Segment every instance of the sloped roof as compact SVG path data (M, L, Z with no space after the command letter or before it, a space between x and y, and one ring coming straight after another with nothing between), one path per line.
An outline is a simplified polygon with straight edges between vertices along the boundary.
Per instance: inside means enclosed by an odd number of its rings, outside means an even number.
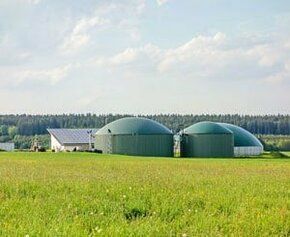
M46 130L52 135L62 144L88 144L89 142L89 136L88 131L92 130L91 131L93 132L90 134L94 135L99 129L48 129ZM93 140L92 138L92 142L93 144Z
M99 130L96 134L97 135L101 135L112 134L116 135L127 134L148 135L157 134L168 134L172 135L172 133L168 128L161 124L153 120L145 118L135 117L129 117L125 118L119 119L108 124Z
M204 122L200 122L193 125L184 129L184 133L187 134L232 134L232 131L225 127L219 124L213 122L205 121Z

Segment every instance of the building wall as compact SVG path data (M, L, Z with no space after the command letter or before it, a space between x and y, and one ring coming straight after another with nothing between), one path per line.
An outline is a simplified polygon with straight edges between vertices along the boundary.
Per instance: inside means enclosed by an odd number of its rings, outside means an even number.
M53 135L51 135L51 150L60 151L64 150L63 149L63 147Z
M52 134L51 136L51 150L55 150L56 152L63 151L72 151L76 148L77 152L78 151L88 150L89 148L89 144L63 144L59 143L59 142Z
M234 156L238 157L247 156L258 156L262 154L263 152L263 147L253 146L249 146L245 147L234 147Z
M14 143L0 143L0 150L11 151L12 151L16 148L15 147Z
M70 144L68 145L64 145L62 149L62 151L74 151L75 148L76 150L77 151L82 151L89 150L89 144Z
M233 134L188 134L190 135L184 134L181 141L181 157L234 157L234 141Z
M106 154L121 154L125 155L148 156L173 157L173 135L96 135L96 139L95 148L101 151Z

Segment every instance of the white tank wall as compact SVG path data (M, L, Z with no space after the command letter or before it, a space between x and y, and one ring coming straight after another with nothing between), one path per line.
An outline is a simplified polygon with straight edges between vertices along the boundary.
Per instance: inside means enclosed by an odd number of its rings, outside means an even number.
M234 156L238 156L236 157L243 156L258 156L262 154L263 152L263 148L261 147L250 146L248 147L234 147Z
M14 144L15 143L0 143L0 149L2 150L9 151L13 151L15 147Z

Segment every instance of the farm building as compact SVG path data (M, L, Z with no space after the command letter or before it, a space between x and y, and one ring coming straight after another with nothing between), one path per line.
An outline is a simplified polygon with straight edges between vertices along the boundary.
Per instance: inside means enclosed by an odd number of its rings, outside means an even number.
M263 151L263 146L261 143L254 135L242 128L231 124L210 122L199 122L185 129L181 137L180 147L181 157L222 157L245 156L253 156L260 155Z
M83 150L87 150L93 148L94 144L94 140L92 135L96 133L99 129L47 129L49 133L51 136L51 149L57 151L64 151Z
M259 155L263 153L263 146L261 142L252 134L246 130L238 126L230 124L222 123L218 123L221 125L227 128L233 132L234 138L234 155L237 156L255 156Z
M221 125L213 122L199 122L185 129L182 135L180 149L181 157L233 157L234 153L234 141L233 132Z
M98 131L95 136L95 148L102 151L103 153L116 154L132 155L143 156L154 156L173 157L173 134L169 129L157 122L149 119L144 118L132 117L127 118L123 118L110 123L105 126Z
M16 148L15 147L14 143L0 143L0 150L7 151L12 151Z

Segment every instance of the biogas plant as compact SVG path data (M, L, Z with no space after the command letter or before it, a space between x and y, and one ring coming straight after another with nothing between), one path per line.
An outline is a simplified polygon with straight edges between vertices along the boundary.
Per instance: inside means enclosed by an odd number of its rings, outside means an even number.
M172 131L163 125L155 121L146 118L134 117L130 117L117 120L106 125L95 133L95 149L105 154L115 154L141 156L174 157L174 146L178 147L180 157L232 157L257 156L263 153L263 146L259 140L252 134L239 126L224 123L208 122L206 121L197 123L182 130L178 134L174 135Z
M180 147L180 152L182 157L214 157L253 156L257 156L263 153L263 146L261 143L254 135L242 128L231 124L222 123L206 122L199 122L185 129L184 130L181 136Z
M154 156L173 157L173 146L174 142L173 138L173 134L168 128L161 124L155 121L148 119L144 118L132 117L127 118L123 118L110 123L105 126L98 131L95 136L95 148L107 154L119 154L139 156Z

